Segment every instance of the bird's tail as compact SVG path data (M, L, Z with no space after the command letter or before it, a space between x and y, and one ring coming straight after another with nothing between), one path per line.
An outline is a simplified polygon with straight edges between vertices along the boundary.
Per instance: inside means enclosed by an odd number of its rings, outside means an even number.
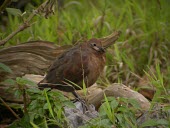
M45 88L53 88L48 84L42 83L38 83L38 87L41 91L42 90Z
M75 91L75 88L73 86L64 84L57 84L49 83L45 83L44 80L43 80L38 83L38 87L41 91L42 90L45 88L57 89L61 91L70 92L71 92Z
M42 90L45 88L51 88L51 87L47 82L46 84L44 79L42 80L37 84L39 89Z

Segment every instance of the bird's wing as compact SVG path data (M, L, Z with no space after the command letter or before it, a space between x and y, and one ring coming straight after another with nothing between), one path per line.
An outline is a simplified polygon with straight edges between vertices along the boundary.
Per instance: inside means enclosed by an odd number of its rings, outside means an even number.
M88 67L88 56L82 56L79 50L74 50L73 48L73 50L66 52L58 57L54 62L50 68L48 72L46 77L46 81L49 83L51 83L58 84L56 83L62 84L64 80L66 82L70 81L77 84L83 81L84 77L86 77L87 76L89 72Z

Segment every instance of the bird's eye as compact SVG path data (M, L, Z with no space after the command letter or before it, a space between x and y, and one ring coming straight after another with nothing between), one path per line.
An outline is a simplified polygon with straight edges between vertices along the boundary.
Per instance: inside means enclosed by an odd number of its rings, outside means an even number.
M91 44L94 46L96 46L96 44L94 43Z

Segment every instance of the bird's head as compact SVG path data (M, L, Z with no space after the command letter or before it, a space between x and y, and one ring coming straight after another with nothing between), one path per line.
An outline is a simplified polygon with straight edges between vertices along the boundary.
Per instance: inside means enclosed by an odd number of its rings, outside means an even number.
M88 41L89 46L94 50L100 53L104 53L107 48L113 44L114 44L114 43L119 37L121 33L120 31L117 31L108 36L103 38L98 38L100 39L93 38Z

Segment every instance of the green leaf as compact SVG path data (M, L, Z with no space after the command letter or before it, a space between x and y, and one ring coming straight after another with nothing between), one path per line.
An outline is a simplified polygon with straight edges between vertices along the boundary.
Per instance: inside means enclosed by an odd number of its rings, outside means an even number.
M43 109L48 109L48 103L45 103L43 107Z
M54 119L55 119L51 105L51 104L48 97L46 90L47 89L44 89L44 93L46 97L47 102L50 114L51 114Z
M137 109L141 108L140 107L139 103L134 99L128 99L129 103L134 107Z
M38 108L38 114L40 114L44 113L43 110L42 106L41 108Z
M103 119L99 122L96 123L99 123L99 127L100 125L105 127L106 128L110 128L112 124L109 119Z
M124 123L124 119L122 114L119 114L115 113L115 116L121 125L122 124Z
M104 108L107 115L110 120L110 121L114 123L115 117L114 118L114 113L112 113L112 109L106 96L104 92L104 97L106 105Z
M83 86L83 90L85 97L87 94L87 88L83 77L83 84L82 82Z
M40 128L38 126L31 121L30 120L30 124L34 127L32 128Z
M2 63L0 63L0 69L1 69L6 72L11 73L12 73L12 71L9 67Z
M10 14L16 16L21 16L22 13L21 10L14 8L6 8L6 11Z
M16 81L19 85L28 85L37 86L34 82L29 80L25 78L18 77L17 76Z
M153 126L164 125L168 125L168 121L164 119L151 119L146 121L140 126L144 127L149 126Z
M46 99L45 97L41 96L40 98L40 96L36 99L43 101L47 100Z
M75 103L73 103L70 101L64 101L64 103L63 101L64 105L70 108L76 108L74 104Z
M26 90L28 91L26 92L35 93L36 93L40 94L41 92L42 91L36 88L31 88Z
M129 109L123 105L116 110L119 112L123 112L121 113L129 112Z
M14 96L18 98L22 95L22 92L20 90L16 90L14 93Z
M104 107L105 109L106 103L104 103L100 106L99 111L99 113L101 117L104 116L106 116L106 113Z
M7 79L1 83L4 83L2 84L14 85L16 82L12 79Z
M113 97L107 97L107 99L109 102L117 100Z
M38 108L38 104L37 100L33 100L30 104L29 107L30 112L31 111L35 109L37 106Z
M113 109L117 108L117 107L119 104L114 97L113 99L112 97L112 100L110 104L111 108Z
M30 118L28 114L24 114L24 116L19 120L13 122L9 127L10 128L22 128L20 127L25 128L32 128L32 126L30 124Z

